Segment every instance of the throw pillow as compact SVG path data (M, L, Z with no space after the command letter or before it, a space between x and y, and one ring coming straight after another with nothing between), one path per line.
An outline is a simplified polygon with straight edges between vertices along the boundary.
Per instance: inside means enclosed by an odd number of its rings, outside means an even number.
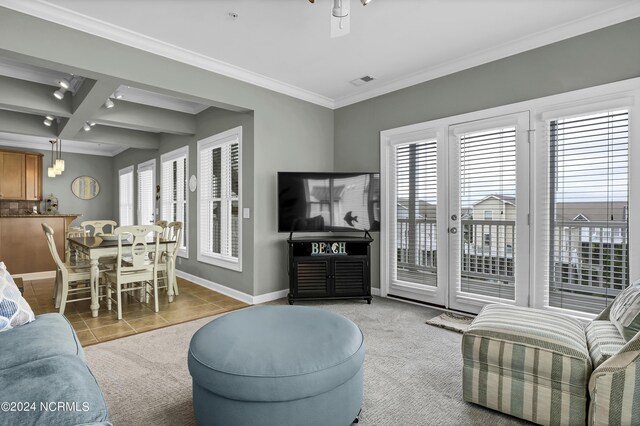
M610 320L616 327L627 342L637 334L640 329L640 281L636 281L630 285L616 297L611 306L609 317Z
M27 302L23 297L13 279L7 270L3 262L0 262L0 332L28 323L35 320L35 315Z

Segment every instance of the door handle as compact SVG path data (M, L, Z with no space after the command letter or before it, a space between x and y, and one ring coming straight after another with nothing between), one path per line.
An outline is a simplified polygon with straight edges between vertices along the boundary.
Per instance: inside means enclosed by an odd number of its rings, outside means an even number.
M457 233L457 229L456 227L452 227L449 232L452 234L456 234Z

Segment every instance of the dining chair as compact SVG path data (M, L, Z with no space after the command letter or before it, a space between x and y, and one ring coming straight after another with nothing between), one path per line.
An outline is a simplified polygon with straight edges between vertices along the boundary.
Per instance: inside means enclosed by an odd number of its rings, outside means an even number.
M82 237L86 235L86 230L81 227L73 227L69 226L66 232L65 247L65 262L70 263L76 263L77 265L80 255L76 249L74 254L75 262L71 262L71 252L70 245L68 241L68 238Z
M105 234L111 234L117 226L116 222L112 220L90 220L81 222L81 226L85 231L88 236L92 237L99 236ZM108 227L109 231L106 231Z
M167 227L169 223L167 220L157 220L155 224L163 228L163 233L161 237L166 237L167 229Z
M59 309L59 314L64 314L67 302L68 303L91 299L90 276L90 270L88 266L83 267L77 265L73 265L68 262L63 262L58 253L54 239L54 230L45 223L41 223L42 227L45 234L48 246L51 254L56 265L56 279L54 287L55 307ZM88 295L80 296L70 299L69 296L75 294L81 294L88 293ZM100 269L99 279L103 280L104 269ZM99 298L104 296L97 295Z
M170 251L166 251L162 254L158 264L159 278L160 280L164 281L164 285L159 286L159 288L168 288L169 283L173 283L173 294L178 296L179 292L176 277L175 265L177 254L179 250L183 224L182 222L172 222L167 225L167 231L165 234L164 239L170 241L175 241L174 247Z
M136 225L132 226L124 226L116 228L113 233L118 236L117 259L114 269L105 273L107 281L107 309L111 310L112 301L117 304L117 318L122 320L122 293L136 291L144 294L145 302L147 294L154 297L154 311L158 312L159 308L158 301L158 295L157 268L160 251L160 237L162 233L162 227L155 225ZM128 239L131 244L130 246L122 246ZM115 301L111 295L115 290L116 296ZM149 287L153 288L151 293Z

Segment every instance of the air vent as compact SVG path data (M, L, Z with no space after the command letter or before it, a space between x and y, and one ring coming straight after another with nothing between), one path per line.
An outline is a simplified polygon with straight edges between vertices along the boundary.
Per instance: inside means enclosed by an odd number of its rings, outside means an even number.
M361 77L351 81L352 84L356 86L359 86L372 81L374 80L374 77L367 75L362 77Z

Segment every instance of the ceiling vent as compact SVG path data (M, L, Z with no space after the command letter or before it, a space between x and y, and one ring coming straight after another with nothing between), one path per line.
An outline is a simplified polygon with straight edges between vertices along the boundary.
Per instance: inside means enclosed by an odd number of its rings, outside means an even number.
M374 80L374 77L367 75L362 77L361 77L351 81L350 83L356 86L360 86L366 83L370 82Z

